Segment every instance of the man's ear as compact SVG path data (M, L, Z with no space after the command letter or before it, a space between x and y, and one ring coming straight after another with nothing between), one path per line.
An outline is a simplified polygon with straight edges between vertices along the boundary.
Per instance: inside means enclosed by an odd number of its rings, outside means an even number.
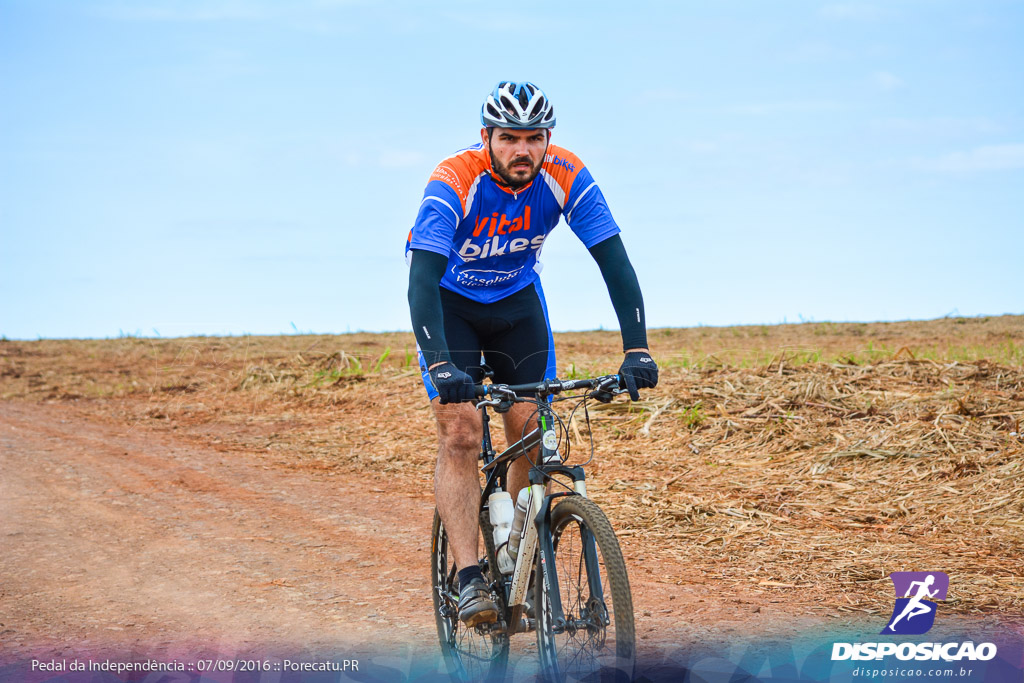
M481 141L486 147L490 137L488 131L489 129L486 127L482 127L480 133L481 137Z

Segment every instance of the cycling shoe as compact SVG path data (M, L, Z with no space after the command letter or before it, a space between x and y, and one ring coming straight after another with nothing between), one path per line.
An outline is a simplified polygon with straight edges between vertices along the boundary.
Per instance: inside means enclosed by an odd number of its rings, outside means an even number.
M479 624L496 622L498 616L496 603L491 599L489 590L483 581L479 579L474 579L460 591L459 606L459 619L469 627L473 627Z

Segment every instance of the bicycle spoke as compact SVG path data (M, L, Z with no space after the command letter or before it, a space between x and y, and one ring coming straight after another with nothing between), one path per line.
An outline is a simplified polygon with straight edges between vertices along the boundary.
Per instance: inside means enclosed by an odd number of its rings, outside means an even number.
M552 512L552 539L559 593L565 624L560 632L555 632L548 599L543 606L543 629L550 632L537 636L548 678L559 681L613 678L623 672L632 672L634 643L631 597L620 550L606 519L593 502L580 498L568 498ZM610 552L614 554L614 561L610 565L606 556ZM621 608L626 614L616 614Z
M558 681L632 678L635 655L635 634L631 597L625 564L612 527L599 507L586 497L581 466L564 466L569 443L562 440L568 424L552 411L547 400L518 397L515 392L535 391L548 398L562 391L587 390L581 401L593 398L606 402L617 392L618 377L611 375L588 380L546 381L541 385L492 385L485 391L480 389L484 434L482 444L485 476L479 524L486 551L479 564L499 612L498 628L479 626L470 630L458 618L458 582L456 569L448 555L447 538L436 511L432 551L435 615L441 646L451 676L458 681L503 679L508 658L510 633L521 625L509 621L514 612L507 604L510 579L499 574L486 494L496 487L505 488L508 463L536 445L544 433L543 461L526 456L527 463L541 470L540 476L531 475L531 483L556 482L559 500L550 511L550 526L536 527L551 535L541 540L541 550L532 569L532 598L528 628L535 631L542 679ZM537 429L532 443L523 444L528 435L496 457L490 446L487 406L500 407L524 402L536 404ZM553 604L558 605L558 624L554 623ZM575 482L571 487L561 480L564 476ZM556 436L556 445L548 444L550 434ZM567 448L559 459L559 443Z
M453 679L459 681L477 681L502 677L508 654L508 635L482 632L474 628L468 628L458 618L458 582L456 570L448 555L447 538L439 519L435 514L432 578L434 585L435 616L443 655Z

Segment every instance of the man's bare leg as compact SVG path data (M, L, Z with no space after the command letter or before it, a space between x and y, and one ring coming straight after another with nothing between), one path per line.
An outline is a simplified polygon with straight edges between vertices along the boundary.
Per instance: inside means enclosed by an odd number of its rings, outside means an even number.
M512 409L504 415L504 425L507 444L510 446L535 429L536 425L535 406L531 404L514 404ZM527 458L521 457L509 465L508 476L508 488L513 500L516 501L520 490L529 485L528 475L531 466ZM530 459L536 462L538 455L538 449L536 448L529 453ZM529 423L531 417L535 419Z
M479 415L474 406L468 403L440 405L438 398L432 401L437 422L439 439L438 459L435 474L435 501L446 530L455 565L461 569L476 563L479 558L479 497L480 493L478 457L482 434ZM510 445L522 438L524 425L528 434L535 426L526 423L534 413L534 406L527 404L516 404L504 417L506 440ZM528 485L529 460L520 457L510 465L508 475L508 488L514 502L517 498L519 491ZM538 450L534 449L529 455L536 461Z
M535 406L531 404L515 404L512 409L504 415L504 423L507 445L511 445L536 428ZM525 457L520 457L509 466L508 475L508 487L514 501L518 500L519 491L529 485L529 479L530 461L537 462L539 455L539 446L529 451L529 460ZM533 610L532 593L528 593L526 604L526 613L530 618L534 618L535 614ZM550 494L550 483L548 489Z
M438 429L439 447L435 478L435 502L447 534L449 547L456 566L461 569L475 565L479 559L479 502L480 490L478 460L482 431L479 415L472 403L442 404L435 398L432 402Z

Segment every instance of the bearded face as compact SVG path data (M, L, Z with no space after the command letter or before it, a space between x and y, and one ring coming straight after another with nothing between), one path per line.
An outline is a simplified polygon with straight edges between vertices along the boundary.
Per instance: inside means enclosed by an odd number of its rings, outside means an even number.
M482 139L488 148L493 172L511 189L516 190L529 184L538 174L544 159L548 143L548 131L544 129L518 129L494 128L482 130Z

